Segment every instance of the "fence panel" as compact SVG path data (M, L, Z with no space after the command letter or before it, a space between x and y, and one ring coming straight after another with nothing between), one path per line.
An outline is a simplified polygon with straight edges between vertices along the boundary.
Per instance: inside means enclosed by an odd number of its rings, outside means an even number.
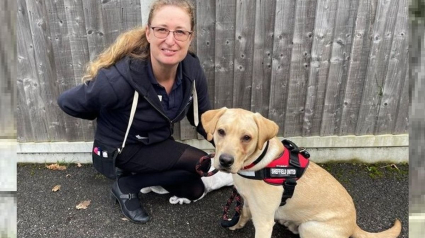
M214 108L227 107L239 107L258 112L279 124L279 136L322 136L333 135L398 134L407 133L409 100L408 60L408 0L269 0L228 0L189 0L196 8L197 23L192 48L197 54L207 77L211 103ZM149 8L154 0L113 0L109 1L49 0L42 1L18 0L17 25L17 48L18 56L16 117L19 142L66 141L89 141L93 139L95 121L80 120L65 115L56 104L57 96L65 90L81 83L87 63L95 58L124 31L147 23ZM185 120L175 125L175 139L185 139L200 138L192 126Z

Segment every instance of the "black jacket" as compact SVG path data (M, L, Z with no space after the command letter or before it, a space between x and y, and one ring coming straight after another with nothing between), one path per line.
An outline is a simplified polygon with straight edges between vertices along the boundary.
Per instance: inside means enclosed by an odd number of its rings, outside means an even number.
M180 64L182 69L183 100L177 117L173 119L168 118L163 111L161 103L155 90L147 77L154 77L149 60L141 62L142 69L137 81L131 77L130 68L130 58L126 57L107 69L101 69L93 80L63 92L58 99L58 104L63 111L74 117L92 120L97 118L97 125L95 139L105 144L116 148L121 147L128 125L135 89L139 94L139 98L137 108L126 144L137 143L150 144L162 141L172 136L174 123L178 122L186 116L191 124L194 125L193 101L192 89L194 81L198 98L198 110L199 124L196 130L206 138L206 134L200 121L201 115L206 111L211 109L208 96L207 83L203 70L197 57L193 54L188 54Z

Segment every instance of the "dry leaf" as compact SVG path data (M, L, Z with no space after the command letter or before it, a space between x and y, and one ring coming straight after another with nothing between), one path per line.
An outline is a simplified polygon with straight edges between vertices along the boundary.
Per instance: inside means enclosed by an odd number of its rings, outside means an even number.
M80 210L81 209L87 209L87 208L90 204L91 200L87 200L85 201L79 202L81 203L77 205L76 208L76 209Z
M61 166L57 164L52 164L45 167L49 168L47 169L54 170L65 170L66 168L66 166Z
M82 165L83 164L79 163L78 162L77 167L82 167Z
M57 192L59 189L60 191L61 185L57 185L53 187L52 190L53 192Z
M72 174L67 174L66 176L67 178L72 176L70 175Z
M122 218L121 219L121 220L126 221L128 221L128 219L124 217Z

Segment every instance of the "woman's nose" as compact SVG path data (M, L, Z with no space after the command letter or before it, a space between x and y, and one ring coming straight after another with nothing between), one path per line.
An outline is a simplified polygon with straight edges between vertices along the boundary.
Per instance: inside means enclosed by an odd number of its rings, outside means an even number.
M168 35L165 40L165 42L169 45L174 45L175 43L174 33L170 31Z

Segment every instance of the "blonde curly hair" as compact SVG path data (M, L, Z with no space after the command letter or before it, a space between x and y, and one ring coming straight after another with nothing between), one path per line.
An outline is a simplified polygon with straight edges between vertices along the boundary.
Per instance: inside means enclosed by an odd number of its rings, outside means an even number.
M146 36L146 26L140 26L123 33L119 35L113 44L106 49L94 60L90 62L87 67L86 72L82 79L83 83L94 79L98 72L102 68L108 68L124 57L129 56L133 58L144 60L148 59L150 55L150 46ZM194 31L195 21L195 10L192 4L186 0L157 0L152 3L149 14L147 26L149 26L156 11L165 6L171 5L179 7L185 10L191 18L191 31Z

